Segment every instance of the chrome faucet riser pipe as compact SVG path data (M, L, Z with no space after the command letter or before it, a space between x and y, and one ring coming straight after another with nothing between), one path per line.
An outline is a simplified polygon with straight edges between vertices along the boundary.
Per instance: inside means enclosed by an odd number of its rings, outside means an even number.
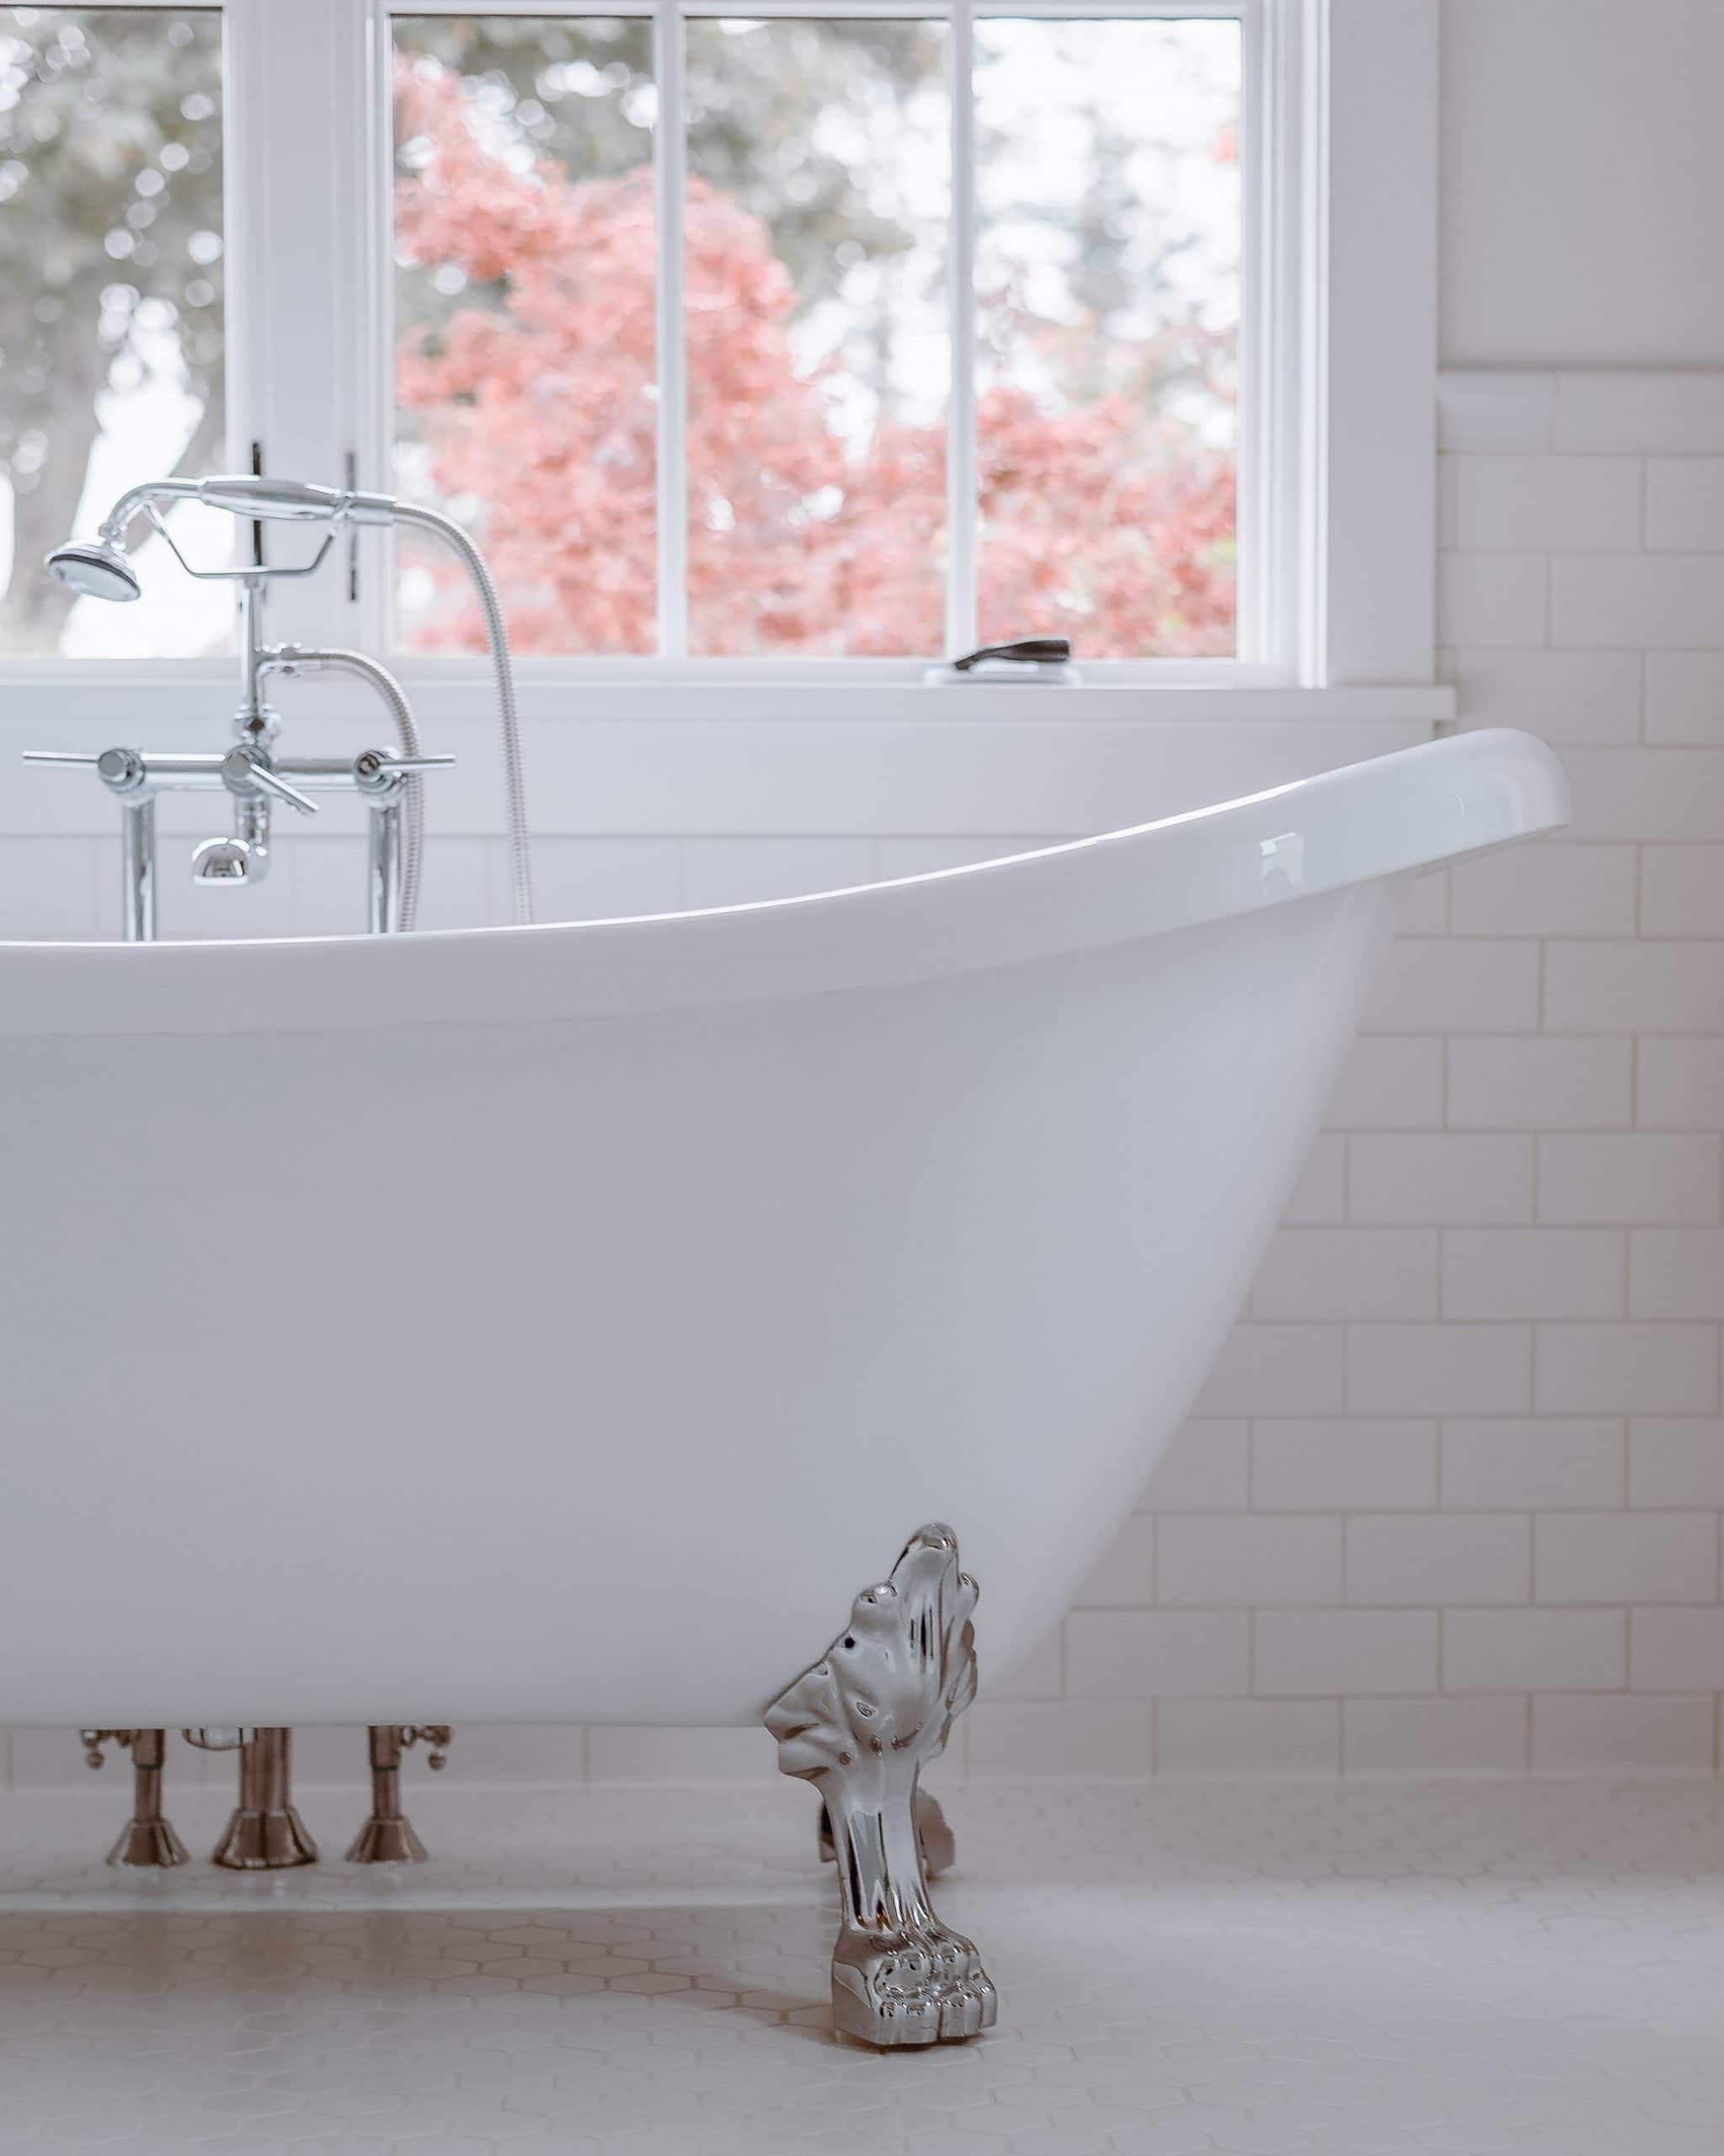
M264 799L254 797L238 798L235 803L233 837L246 848L247 881L260 883L267 878L271 860L271 825L270 803Z
M106 1862L117 1869L156 1870L175 1868L189 1861L188 1852L163 1813L162 1784L166 1757L166 1731L160 1729L135 1729L131 1733L131 1748L134 1773L133 1815L109 1853Z
M494 666L499 707L500 744L504 762L511 870L512 910L516 925L531 924L535 917L524 766L512 664L500 598L483 552L461 524L439 512L403 502L394 504L393 520L422 528L438 535L465 564L478 602Z
M166 1730L145 1728L108 1729L80 1729L87 1766L99 1769L104 1764L103 1745L111 1741L131 1753L133 1768L132 1814L105 1858L109 1865L125 1869L154 1871L184 1865L188 1854L163 1812L162 1784L166 1756Z
M121 800L122 838L122 923L124 940L131 942L152 942L157 937L156 810L154 793L149 792Z
M346 1861L357 1864L415 1863L425 1860L427 1852L401 1807L400 1774L403 1747L402 1728L398 1726L371 1726L368 1732L368 1752L371 1790L371 1814L346 1853Z
M403 842L402 822L403 805L398 799L371 805L368 819L367 876L368 932L380 935L391 933L405 925L399 917Z
M259 674L339 671L365 680L387 706L393 717L403 756L417 759L421 754L419 734L408 700L398 678L388 669L364 653L341 648L314 648L286 644L272 648L260 655ZM395 926L404 932L416 927L424 848L423 779L418 773L409 775L403 782L402 827L398 847L399 872L398 893L392 907Z

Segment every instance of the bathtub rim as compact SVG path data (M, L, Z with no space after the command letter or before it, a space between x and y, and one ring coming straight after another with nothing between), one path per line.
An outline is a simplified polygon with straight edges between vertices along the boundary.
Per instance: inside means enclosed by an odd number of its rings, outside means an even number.
M408 936L266 938L131 945L109 942L0 941L0 1034L161 1034L366 1028L391 1024L517 1023L731 1003L937 979L1160 935L1445 863L1555 828L1568 819L1567 788L1560 760L1542 741L1516 729L1484 729L1447 737L1161 819L956 867L842 889L714 908L590 921L419 931Z

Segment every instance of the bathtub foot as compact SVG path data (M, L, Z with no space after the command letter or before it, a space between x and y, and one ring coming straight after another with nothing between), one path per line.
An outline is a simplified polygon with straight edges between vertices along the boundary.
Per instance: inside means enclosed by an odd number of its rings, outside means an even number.
M166 1731L138 1729L116 1732L83 1731L87 1761L96 1767L101 1764L101 1742L110 1737L131 1750L134 1774L133 1814L106 1857L109 1866L131 1869L171 1869L188 1862L188 1853L162 1811L162 1790L166 1749Z
M951 1870L956 1863L955 1838L937 1801L931 1794L918 1789L914 1800L913 1815L926 1876L931 1880ZM830 1814L824 1801L820 1806L817 1844L821 1862L835 1862L835 1850Z
M426 1860L428 1853L401 1809L400 1769L403 1749L423 1738L431 1748L428 1764L437 1771L447 1762L446 1748L452 1733L448 1726L371 1726L367 1747L373 1790L371 1815L345 1854L347 1862L360 1864L416 1863Z
M293 1808L291 1798L291 1729L257 1727L250 1730L239 1747L239 1801L211 1857L215 1865L232 1870L258 1870L293 1868L318 1861L318 1849Z
M978 1589L959 1569L953 1530L931 1524L912 1536L887 1582L865 1590L825 1659L804 1673L766 1710L766 1725L778 1742L781 1771L815 1783L833 1835L841 1905L841 1927L831 1971L835 2028L878 2047L924 2045L973 2036L995 2023L998 1999L971 1943L940 1924L928 1895L924 1844L930 1815L918 1811L919 1771L943 1749L953 1721L974 1697L976 1675L971 1617Z

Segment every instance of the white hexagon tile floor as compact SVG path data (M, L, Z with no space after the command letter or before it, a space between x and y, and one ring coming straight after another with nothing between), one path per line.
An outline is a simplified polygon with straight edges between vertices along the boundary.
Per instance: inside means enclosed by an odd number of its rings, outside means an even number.
M813 1862L809 1792L783 1788L595 1792L415 1789L414 1816L440 1854L408 1877L320 1869L260 1881L191 1867L164 1885L139 1885L88 1861L114 1828L120 1790L0 1799L0 2156L1716 2156L1724 2148L1724 1790L1711 1784L1429 1785L1048 1785L953 1791L961 1868L943 1885L942 1912L978 1938L1003 1995L998 2031L974 2045L883 2056L831 2039L825 2001L831 1878ZM192 1847L207 1849L221 1821L214 1793L195 1790L170 1807ZM302 1808L329 1846L352 1830L355 1797L311 1790Z

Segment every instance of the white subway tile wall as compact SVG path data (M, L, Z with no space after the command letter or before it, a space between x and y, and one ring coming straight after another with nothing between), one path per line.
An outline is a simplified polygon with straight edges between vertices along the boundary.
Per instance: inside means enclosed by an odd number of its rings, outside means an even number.
M1017 1671L986 1682L942 1771L975 1777L1043 1775L1695 1774L1716 1772L1724 1649L1719 1529L1724 1487L1719 1340L1724 1283L1724 371L1453 374L1443 384L1442 664L1460 692L1462 726L1524 726L1557 745L1572 774L1578 813L1572 831L1416 884L1298 1190L1219 1368L1069 1615ZM537 851L547 913L568 916L732 901L958 865L1037 842L1034 833L985 838L546 840ZM770 1749L727 1732L471 1732L451 1770L468 1779L720 1780L771 1772ZM0 844L0 931L88 937L111 914L109 850L83 841L21 835ZM358 841L295 840L265 921L222 895L173 892L175 935L350 927L360 900ZM440 846L426 876L428 920L495 918L507 893L497 848L476 840ZM15 1780L72 1779L74 1739L17 1732L8 1754ZM354 1743L318 1732L307 1768L357 1775ZM978 1630L987 1670L986 1577Z

